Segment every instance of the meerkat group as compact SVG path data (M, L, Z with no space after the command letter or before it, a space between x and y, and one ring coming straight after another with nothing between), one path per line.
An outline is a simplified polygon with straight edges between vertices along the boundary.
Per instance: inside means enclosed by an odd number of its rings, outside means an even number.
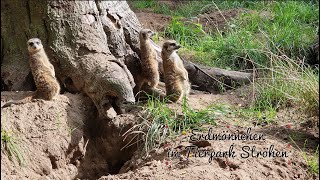
M52 100L60 93L60 86L55 76L55 71L46 54L40 39L36 38L32 38L27 41L29 56L29 62L31 70L36 86L36 90L31 98L29 98L19 101L8 102L2 107L6 107L12 104L20 104L35 99ZM175 40L168 40L163 43L161 55L163 62L164 80L167 98L174 102L181 100L184 96L188 96L190 89L190 85L188 75L188 73L184 67L182 61L176 52L180 47ZM140 48L141 70L142 68L141 76L137 77L136 86L134 90L136 94L141 88L145 83L152 89L156 89L160 79L158 63L155 50L152 46L150 40L151 36L155 33L148 29L142 29L139 34L140 44Z
M178 57L177 51L180 47L175 40L168 40L163 43L162 50L161 54L163 62L164 80L166 92L168 99L174 102L181 100L184 96L188 96L190 89L190 85L187 71L184 67L183 63L179 56ZM149 29L142 29L140 32L140 46L141 54L140 52L141 66L142 71L141 73L141 77L135 77L138 78L135 93L140 90L143 84L147 83L152 88L156 88L159 83L159 70L158 63L156 59L156 53L154 49L151 44L150 38L154 33Z
M50 62L44 50L41 40L37 38L32 38L27 41L28 50L29 54L29 62L32 75L36 86L36 90L31 98L27 98L20 101L14 101L6 103L3 107L5 107L9 106L13 104L22 104L34 99L52 100L59 94L60 90L60 86L55 76L55 71L53 66Z

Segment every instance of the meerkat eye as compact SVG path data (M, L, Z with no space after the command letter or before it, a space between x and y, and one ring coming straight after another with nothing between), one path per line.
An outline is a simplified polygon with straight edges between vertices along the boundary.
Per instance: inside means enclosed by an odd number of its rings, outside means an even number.
M37 41L36 44L40 45L39 44L41 43Z
M170 43L170 46L175 46L175 43Z
M29 46L33 46L33 44L35 43L31 42L30 41Z

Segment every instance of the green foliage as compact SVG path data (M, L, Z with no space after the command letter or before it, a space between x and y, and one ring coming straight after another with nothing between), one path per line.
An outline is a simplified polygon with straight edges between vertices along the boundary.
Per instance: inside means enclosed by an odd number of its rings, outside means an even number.
M307 155L304 151L303 153L303 157L306 162L307 165L310 172L313 174L319 175L319 146L317 146L317 148L315 152L312 156L307 156Z
M299 147L294 140L293 137L289 136L290 139L295 145L299 150L301 152L302 156L305 161L310 173L314 175L319 175L319 144L316 149L312 155L308 155L305 148L307 143L307 139L305 140L303 149L299 148Z
M269 51L277 54L280 52L292 58L297 57L305 57L309 52L308 47L315 40L319 14L319 5L310 3L293 1L285 2L273 2L253 1L248 3L242 3L241 7L249 8L242 13L239 17L226 23L228 30L224 32L218 30L214 30L210 33L205 33L202 29L201 25L185 21L180 18L174 18L165 31L165 36L176 40L183 45L185 49L181 52L192 52L196 61L201 62L207 65L229 69L238 70L247 68L249 61L263 65L268 65L269 60L263 51ZM240 4L237 2L219 2L216 6L228 7Z
M318 114L319 103L318 99L319 89L319 70L313 70L298 63L302 59L308 55L310 46L316 38L316 32L319 21L319 4L314 2L295 1L275 2L252 1L245 3L226 1L224 2L217 2L216 7L230 8L231 7L242 7L249 8L236 19L226 22L228 30L223 33L217 30L210 33L205 33L202 29L201 25L185 21L180 18L174 18L165 31L164 35L181 43L183 49L179 52L182 56L187 55L191 55L195 61L211 66L234 70L239 70L249 68L253 65L257 68L264 69L259 73L264 73L263 78L259 79L256 85L258 95L254 104L254 108L260 111L266 110L270 111L295 104L305 104L301 107L307 112Z
M167 104L167 100L161 101L153 96L149 96L147 104L144 108L144 112L142 116L142 122L129 130L125 135L126 136L134 134L142 135L142 138L144 142L144 148L146 155L154 148L158 148L165 140L168 136L173 137L189 130L193 128L199 128L200 130L201 125L206 124L216 125L215 118L216 120L217 116L228 112L228 107L220 105L211 106L203 110L195 110L190 107L184 98L182 105L182 109L180 112L168 107Z
M1 150L5 152L8 156L10 160L17 159L20 165L24 165L25 160L24 159L23 155L21 153L14 137L12 133L9 132L4 129L1 128Z
M135 9L144 9L149 8L153 8L158 4L153 0L145 0L143 1L133 1L132 4Z
M295 61L285 56L279 56L272 53L270 57L271 63L271 67L267 71L268 74L262 78L258 79L256 86L257 93L257 97L255 101L255 106L259 109L266 109L270 108L275 109L295 105L300 105L300 108L308 114L313 115L319 115L319 69L312 69L309 67L299 64Z
M276 109L270 107L267 109L262 110L258 108L254 107L250 107L252 108L239 109L237 115L239 117L247 121L248 120L256 121L254 122L258 125L260 125L273 123L275 122L276 114Z

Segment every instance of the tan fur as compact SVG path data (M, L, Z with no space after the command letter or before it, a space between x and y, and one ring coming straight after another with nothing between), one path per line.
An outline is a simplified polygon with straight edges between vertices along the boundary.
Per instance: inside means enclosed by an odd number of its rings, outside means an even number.
M31 38L33 39L28 40L27 45L28 43L29 58L29 62L31 70L36 87L36 90L34 94L31 99L35 99L52 100L59 94L60 90L60 86L55 76L54 66L50 63L41 43L40 39L36 38ZM30 101L30 97L29 99L28 97L24 99L19 101L11 102L8 103L3 106L4 107L10 106L12 104L21 104Z
M36 86L37 89L33 98L38 99L51 100L59 94L60 90L60 86L58 82L55 77L54 66L50 63L41 43L40 39L35 38L28 40L28 47L30 58L29 56L29 61L31 70ZM33 46L30 46L30 43L34 43Z
M158 61L156 59L156 52L150 43L150 37L154 34L151 30L147 29L142 29L139 36L140 40L140 47L141 51L140 55L141 65L141 76L135 79L137 79L135 90L135 94L136 93L141 90L141 88L146 82L150 88L153 89L158 85L159 81Z
M189 96L190 86L187 69L185 69L182 61L176 52L180 47L174 40L168 40L164 42L162 49L161 55L162 55L164 74L164 78L166 89L166 95L171 101L176 102L180 100L185 96Z

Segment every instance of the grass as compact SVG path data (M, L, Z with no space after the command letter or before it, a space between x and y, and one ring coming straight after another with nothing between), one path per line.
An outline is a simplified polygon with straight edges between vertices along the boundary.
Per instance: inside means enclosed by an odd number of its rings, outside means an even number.
M248 68L248 62L242 58L249 59L257 64L268 65L269 62L268 57L258 51L248 51L248 49L256 49L278 53L279 48L285 54L290 57L305 57L309 52L308 47L312 44L316 37L316 33L319 20L319 3L315 1L311 2L305 1L272 2L258 1L250 1L246 2L238 1L218 1L214 4L212 1L192 2L187 2L183 5L178 7L173 10L166 8L167 4L160 4L153 1L136 1L136 7L143 8L151 8L155 12L170 15L174 17L172 21L166 29L164 33L165 37L177 40L184 48L183 52L187 52L192 53L195 61L211 66L227 69L239 70ZM226 22L227 30L223 32L215 29L210 33L204 33L202 26L199 24L188 22L180 18L185 17L191 17L213 8L218 9L245 8L238 18ZM266 39L262 32L266 34L270 39Z
M293 142L297 148L298 148L302 155L303 159L304 159L309 171L312 175L319 175L319 144L313 154L309 155L306 153L306 149L305 149L307 142L307 138L304 143L303 149L299 148L299 147L290 135L290 139L292 143Z
M25 162L24 158L19 149L19 147L15 138L14 137L13 133L11 133L7 131L6 130L1 128L1 150L5 152L8 156L11 161L13 161L13 159L16 159L19 163L19 165L24 165L25 163Z
M160 4L154 1L149 1L145 4L141 3L138 8L148 8L154 12L172 16L173 18L164 32L157 34L165 38L175 39L183 46L179 51L180 56L205 65L231 70L253 70L260 76L252 83L254 92L253 101L250 107L239 111L238 116L248 119L255 119L258 124L269 123L275 123L278 109L295 106L310 116L319 116L319 67L310 67L304 63L308 60L310 51L309 47L315 42L318 33L319 15L319 1L313 1L207 1L202 0L201 2L187 2L172 9L166 4ZM186 109L179 113L173 112L164 105L148 102L147 115L142 123L134 130L144 132L145 148L146 152L164 142L164 138L201 124L199 120L187 122L190 112L196 112L192 109L187 116ZM193 17L212 9L223 11L234 8L242 10L235 19L225 19L225 29L214 28L206 32L202 25L191 21ZM304 152L303 156L309 169L312 174L319 174L318 148L312 156L307 156ZM148 129L147 133L143 128ZM167 130L164 125L168 125Z
M126 137L133 134L135 135L133 139L139 135L143 135L141 139L144 141L144 151L147 155L152 149L160 147L167 137L174 137L185 133L191 129L196 128L201 129L201 125L206 124L216 125L215 119L220 115L224 114L228 112L228 107L222 105L210 106L203 110L196 110L191 108L185 99L181 105L181 111L178 111L167 106L167 100L162 101L149 95L147 104L144 108L144 111L141 117L143 122L133 127L123 135ZM133 144L128 144L127 147Z
M243 12L239 17L226 23L228 29L224 32L215 30L210 33L204 33L203 28L198 24L187 22L178 17L174 18L167 28L164 33L166 37L174 39L181 43L185 49L184 51L193 52L196 61L201 62L207 65L221 68L237 70L248 68L248 62L243 59L249 59L257 64L268 65L269 59L265 54L258 51L248 51L251 49L255 49L277 53L281 50L281 52L289 57L305 57L309 52L308 47L313 43L316 38L317 26L319 22L318 16L319 4L312 4L304 2L288 1L290 2L275 2L271 3L261 2L252 2L248 10ZM256 12L256 8L265 13L266 15Z
M169 8L167 4L160 4L153 1L145 1L144 6L141 1L139 8L143 8L147 7L157 13L161 13L173 16L173 19L164 32L160 33L164 37L177 40L183 47L180 51L181 57L191 57L193 61L210 66L217 67L229 70L243 70L255 68L261 74L260 78L255 80L255 101L252 106L248 111L256 111L259 113L269 113L285 107L302 104L301 109L313 115L319 114L318 107L319 109L319 69L312 69L299 62L307 61L310 51L309 46L315 42L319 20L319 1L274 1L270 2L266 1L215 1L187 2L173 10ZM201 24L193 23L182 18L188 18L207 11L213 8L217 10L221 10L237 8L242 8L242 12L235 19L227 20L225 24L227 28L224 30L214 29L210 32L205 32Z
M312 156L307 156L307 155L304 151L303 153L303 157L306 162L307 165L309 170L311 173L316 175L319 174L319 146L318 146L315 152Z
M291 59L286 56L279 56L271 53L270 60L272 65L268 70L268 74L262 78L258 79L256 90L257 90L257 94L255 102L255 106L259 109L263 109L270 108L277 109L295 105L298 106L304 104L299 108L309 115L319 115L319 68L312 69Z
M257 126L258 125L263 125L267 124L274 123L276 119L276 109L270 108L262 110L258 108L252 107L248 108L240 109L237 111L237 116L247 121L251 120L255 122Z
M131 2L132 5L134 9L149 9L155 13L166 14L166 15L175 16L191 17L196 15L205 11L205 10L204 6L209 4L212 2L210 1L202 1L201 3L187 2L185 3L181 6L175 6L175 10L169 8L171 7L166 3L157 3L156 1L152 0L147 0L145 1L137 1Z

